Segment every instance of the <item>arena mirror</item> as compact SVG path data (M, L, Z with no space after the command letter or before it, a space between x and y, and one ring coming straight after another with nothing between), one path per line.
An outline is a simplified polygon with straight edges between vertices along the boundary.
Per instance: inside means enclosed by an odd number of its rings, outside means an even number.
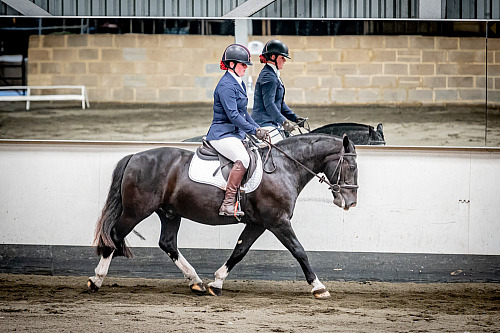
M496 147L500 146L500 111L499 107L500 103L500 78L498 77L500 74L500 40L498 37L498 30L500 27L497 21L490 21L485 23L486 25L486 62L487 62L485 79L486 93L486 98L487 102L485 106L485 131L484 135L485 139L485 146Z
M352 123L370 125L375 129L382 123L386 145L421 146L458 146L479 147L500 145L499 114L500 90L500 47L496 23L484 21L362 20L315 20L258 18L234 20L214 19L140 18L57 18L2 17L0 27L2 31L2 84L40 86L85 85L90 102L90 109L82 110L78 102L33 102L28 112L23 102L2 102L0 139L120 140L129 141L179 141L206 134L212 118L212 93L222 73L218 65L225 46L235 42L256 45L271 39L280 39L288 45L291 57L280 74L286 88L286 101L298 115L307 117L312 129L335 123ZM17 55L26 61L18 81L7 80L12 72L7 55ZM262 66L256 51L245 79L248 87L254 85ZM249 91L249 107L252 108L252 92Z

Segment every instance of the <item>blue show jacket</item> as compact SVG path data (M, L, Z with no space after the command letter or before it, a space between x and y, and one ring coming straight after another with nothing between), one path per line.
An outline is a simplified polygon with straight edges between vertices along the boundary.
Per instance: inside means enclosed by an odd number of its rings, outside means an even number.
M220 139L232 136L241 139L245 139L245 133L254 134L256 130L259 126L248 113L247 109L248 99L246 92L229 72L226 72L218 83L214 93L214 104L213 108L214 112L212 123L206 138L207 141Z
M270 126L277 127L287 119L297 123L297 116L286 104L284 100L285 88L275 72L270 66L266 64L261 71L255 86L254 101L252 116L256 123L263 127L266 126Z

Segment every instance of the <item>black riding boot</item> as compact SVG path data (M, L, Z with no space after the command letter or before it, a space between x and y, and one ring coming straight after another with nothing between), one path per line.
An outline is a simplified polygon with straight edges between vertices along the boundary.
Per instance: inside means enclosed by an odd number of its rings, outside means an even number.
M241 211L236 209L235 204L237 191L240 186L241 182L246 170L241 161L239 160L235 162L228 178L226 189L225 196L219 211L219 215L230 216L242 216L245 214Z

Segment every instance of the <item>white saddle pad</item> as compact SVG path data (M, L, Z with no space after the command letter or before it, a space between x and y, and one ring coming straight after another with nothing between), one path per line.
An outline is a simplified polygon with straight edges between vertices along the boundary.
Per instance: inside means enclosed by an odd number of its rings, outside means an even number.
M219 160L212 161L200 159L195 153L190 164L188 173L191 180L200 183L212 185L218 187L225 191L227 182L223 177L221 170L218 170L214 178L213 174L220 165ZM262 162L260 155L257 153L257 166L250 180L240 189L246 193L249 193L257 189L261 182L263 173Z

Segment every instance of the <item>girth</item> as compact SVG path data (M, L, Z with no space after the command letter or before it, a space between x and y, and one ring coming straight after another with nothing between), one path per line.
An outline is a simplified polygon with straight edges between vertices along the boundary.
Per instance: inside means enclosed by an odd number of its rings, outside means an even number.
M199 158L203 160L219 160L220 166L214 173L214 177L219 170L222 174L224 179L227 181L231 170L233 166L234 162L228 159L221 154L207 141L203 138L201 146L197 148L196 153ZM243 142L247 152L250 157L250 163L246 173L242 180L241 186L243 185L250 179L254 172L256 168L257 164L257 159L258 149L255 147L251 147L245 142Z

